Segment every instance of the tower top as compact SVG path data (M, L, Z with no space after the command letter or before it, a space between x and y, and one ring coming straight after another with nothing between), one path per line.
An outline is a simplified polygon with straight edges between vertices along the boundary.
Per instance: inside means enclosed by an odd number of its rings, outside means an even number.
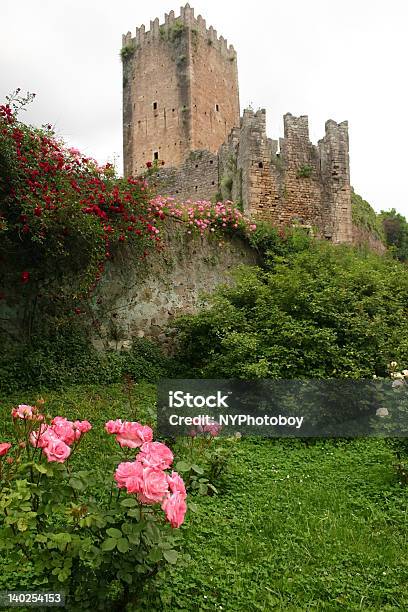
M159 18L150 21L150 29L146 30L145 24L136 28L134 37L130 31L122 36L122 43L123 47L130 45L141 47L156 39L170 35L176 28L189 28L207 38L208 44L213 46L223 53L232 58L236 56L236 52L232 44L228 46L227 40L222 36L218 37L217 32L212 25L207 28L206 21L201 15L195 17L193 8L187 3L184 7L180 7L180 14L177 18L173 10L165 14L163 23L159 24Z

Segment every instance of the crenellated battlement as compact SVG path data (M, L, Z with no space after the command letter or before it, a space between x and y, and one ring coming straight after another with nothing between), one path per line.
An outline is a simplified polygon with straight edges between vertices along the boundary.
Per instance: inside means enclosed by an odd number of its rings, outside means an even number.
M236 57L236 52L233 45L229 45L226 39L222 36L218 36L217 31L210 25L207 29L206 20L200 15L194 17L194 9L187 3L184 7L180 7L180 14L177 18L173 10L165 14L163 23L161 25L158 18L150 21L150 29L146 31L144 24L136 28L134 38L130 31L122 36L122 47L134 45L137 50L146 45L152 44L157 41L170 40L174 40L174 35L180 34L183 28L190 30L195 35L200 35L207 40L207 44L214 47L224 56L228 59L232 59Z
M165 14L163 23L157 18L150 21L149 30L143 25L123 36L123 47L134 47L123 52L124 84L124 144L125 174L137 173L143 170L148 159L164 160L165 164L158 176L163 194L177 197L220 197L238 202L249 216L272 223L281 229L295 225L303 226L316 235L334 242L353 242L349 156L348 122L326 121L324 136L315 144L310 141L308 116L285 114L283 118L283 136L275 140L268 137L266 129L266 110L246 108L240 117L236 53L234 47L199 15L195 16L194 9L187 3L176 17L174 10Z

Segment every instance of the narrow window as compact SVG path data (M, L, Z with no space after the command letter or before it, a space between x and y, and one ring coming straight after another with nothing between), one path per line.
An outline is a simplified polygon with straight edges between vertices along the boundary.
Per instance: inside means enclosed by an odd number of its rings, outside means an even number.
M158 160L159 158L159 153L158 151L154 151L154 160Z
M195 164L195 168L198 168L198 164Z
M154 103L153 101L153 110L157 110L158 106L158 104L156 100Z
M258 164L258 168L263 168L263 162L259 162Z
M219 104L215 104L215 109L217 113L219 110Z

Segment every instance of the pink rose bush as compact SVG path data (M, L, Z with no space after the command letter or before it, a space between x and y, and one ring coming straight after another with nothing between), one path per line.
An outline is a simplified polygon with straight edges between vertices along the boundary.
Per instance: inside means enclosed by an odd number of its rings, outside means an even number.
M144 426L136 422L123 421L120 419L113 421L108 421L105 425L105 430L110 434L116 434L116 440L120 445L122 447L135 448L139 448L146 442L152 441L153 437L153 430L148 426Z
M90 430L93 426L87 421L77 421L73 422L68 420L64 417L57 416L52 420L50 425L45 424L41 425L39 430L33 430L29 436L29 441L34 448L40 448L49 462L57 462L62 463L70 456L73 444L78 442L82 435Z
M168 217L172 217L185 222L188 228L188 233L197 232L202 236L206 232L214 232L218 229L235 231L239 229L245 234L249 234L255 231L257 226L241 213L241 212L231 201L213 203L205 200L193 201L188 200L181 203L170 197L156 196L150 203L149 213L150 212L160 218Z
M12 410L12 417L15 419L34 420L41 421L45 418L42 414L38 413L38 407L33 407L29 405L22 404Z
M20 404L11 411L15 442L0 441L0 550L23 551L38 584L46 584L50 590L58 590L63 583L69 605L81 593L81 600L92 601L93 609L106 609L106 594L114 582L118 594L114 609L123 609L124 593L133 602L143 585L163 562L176 563L178 556L178 539L174 531L184 523L187 508L185 484L178 472L172 469L174 458L172 450L159 441L154 441L152 428L140 423L118 419L105 423L105 431L113 437L122 459L115 463L113 474L107 474L106 465L95 465L86 470L81 465L83 447L72 462L71 457L83 438L93 429L89 420L70 420L64 416L49 417L43 410L44 400L38 400L35 406ZM22 555L17 554L11 572L19 575ZM105 459L114 461L111 453L107 451Z
M160 504L170 525L175 528L180 527L184 520L187 509L186 499L187 495L184 483L178 473L173 471L170 475L165 471L171 467L174 458L172 452L165 444L152 440L153 433L150 427L143 426L136 422L125 422L118 421L108 421L105 425L105 429L108 433L116 436L116 440L121 447L140 448L134 460L120 463L116 469L114 477L119 489L125 489L129 495L135 495L139 503L146 505Z

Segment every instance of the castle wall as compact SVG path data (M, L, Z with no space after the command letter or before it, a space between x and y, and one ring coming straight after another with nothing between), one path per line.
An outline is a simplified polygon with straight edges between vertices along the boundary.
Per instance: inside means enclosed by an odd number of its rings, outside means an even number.
M160 167L158 171L149 180L150 185L160 194L172 196L179 200L185 200L189 199L200 200L214 199L218 191L219 176L218 173L218 156L206 150L197 150L190 153L188 157L183 161L179 167L175 168Z
M236 53L232 46L228 47L227 42L222 36L218 38L215 30L211 26L207 31L205 22L200 16L192 30L191 55L191 98L192 120L192 149L206 149L213 153L217 153L220 146L227 138L232 128L238 126L240 122L237 63Z
M132 255L131 247L125 250L106 266L105 273L97 289L93 307L94 317L98 322L99 336L94 338L96 346L103 348L122 348L134 337L146 337L158 339L164 345L169 344L171 349L171 339L166 328L174 318L182 314L195 312L200 306L208 303L208 296L219 284L230 284L234 281L230 273L240 264L252 265L258 263L256 254L248 245L236 237L225 237L188 235L178 222L168 220L163 236L165 247L162 251L150 252L147 258L142 262Z
M347 123L338 124L333 121L326 122L326 134L317 147L310 142L307 116L295 117L290 114L284 115L284 137L277 142L268 138L266 134L266 115L263 109L255 112L249 109L244 112L239 130L233 130L219 152L220 184L229 183L229 194L234 201L241 202L244 212L259 220L268 221L280 228L296 225L310 228L314 234L338 242L352 242L351 199L348 150L348 132ZM228 195L224 189L223 196Z
M211 27L207 29L205 21L201 16L194 18L194 10L187 5L180 9L180 16L176 18L173 11L165 15L165 21L160 26L158 18L150 22L150 30L146 32L144 26L137 28L134 38L130 32L122 39L123 75L123 124L124 169L125 175L140 173L145 167L146 162L154 159L155 155L169 167L180 166L192 150L203 149L215 153L233 127L239 124L239 105L236 54L233 48Z

